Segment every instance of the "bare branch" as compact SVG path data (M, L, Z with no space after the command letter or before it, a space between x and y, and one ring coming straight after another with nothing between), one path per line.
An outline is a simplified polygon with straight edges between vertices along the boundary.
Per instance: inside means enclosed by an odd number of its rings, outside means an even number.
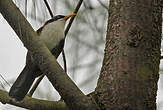
M57 102L53 101L50 101L37 99L28 97L25 97L24 101L22 103L18 103L14 101L13 102L9 96L8 97L8 92L1 90L0 91L0 101L4 104L10 104L20 107L32 110L38 110L39 107L39 110L51 110L49 109L54 110L68 110L68 108L67 108L65 103L61 101L55 101Z
M64 66L65 73L67 73L67 68L66 57L64 49L63 48L62 54L63 58Z
M71 17L70 21L67 27L66 26L65 34L65 38L74 20L75 16L72 17ZM79 0L79 1L75 9L74 13L77 14L78 11L83 1L84 0Z
M48 10L51 17L53 17L54 16L52 12L48 3L47 0L44 0L44 2Z
M11 86L7 80L0 74L0 76L5 82L10 88Z
M25 0L25 15L27 19L27 0Z
M37 80L31 89L28 94L29 97L32 97L33 94L36 89L41 81L45 75L43 73Z
M109 10L107 6L100 0L97 0L100 4L102 6L106 9Z

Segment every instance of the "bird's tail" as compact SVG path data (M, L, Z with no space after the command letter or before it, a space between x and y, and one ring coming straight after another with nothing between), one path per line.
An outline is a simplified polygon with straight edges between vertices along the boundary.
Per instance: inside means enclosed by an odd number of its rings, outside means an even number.
M33 75L37 73L35 72L37 72L40 70L36 67L32 67L28 65L26 65L23 70L18 77L15 82L12 86L9 92L9 95L13 100L18 101L22 101L28 92L34 81L36 77Z

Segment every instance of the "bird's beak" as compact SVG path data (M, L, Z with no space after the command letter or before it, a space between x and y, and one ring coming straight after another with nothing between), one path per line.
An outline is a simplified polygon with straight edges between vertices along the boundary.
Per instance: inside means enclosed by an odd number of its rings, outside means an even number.
M71 14L66 16L65 15L64 19L67 20L71 17L77 15L74 13Z

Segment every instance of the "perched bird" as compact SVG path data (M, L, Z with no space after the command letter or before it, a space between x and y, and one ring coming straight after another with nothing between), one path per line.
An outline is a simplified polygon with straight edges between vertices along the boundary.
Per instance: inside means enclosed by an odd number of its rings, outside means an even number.
M43 40L46 45L48 48L53 54L56 58L57 58L62 51L64 46L65 37L64 33L64 29L67 18L68 19L73 16L75 16L75 14L71 14L67 16L59 15L56 16L46 22L45 23L42 27L37 30L37 33L41 40ZM9 95L13 100L18 101L22 101L28 92L36 77L40 76L41 74L41 72L39 68L35 63L29 50L27 53L26 62L26 64L22 71L12 86L9 92Z

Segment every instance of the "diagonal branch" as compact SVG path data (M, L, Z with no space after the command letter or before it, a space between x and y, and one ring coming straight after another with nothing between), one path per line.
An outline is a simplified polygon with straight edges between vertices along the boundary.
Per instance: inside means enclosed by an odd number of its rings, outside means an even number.
M47 1L48 0L44 0L44 2L48 10L51 17L53 18L54 14L53 16L52 10L51 10L49 5Z
M40 68L43 73L48 73L46 74L48 78L57 91L58 91L62 98L65 102L69 109L73 110L77 110L75 109L78 108L78 110L85 110L83 109L89 110L93 110L97 109L97 107L90 97L85 96L82 92L68 76L64 71L60 65L58 63L55 58L48 49L43 42L43 41L40 40L36 33L31 26L27 21L20 11L11 0L0 0L0 11L3 16L14 30L20 39L24 44L25 47L31 52L36 63Z
M74 20L75 16L74 16L72 17L71 17L70 21L67 27L66 28L65 33L65 37L66 37L69 30ZM79 1L75 9L74 13L77 14L78 11L81 6L81 5L83 1L84 0L79 0Z
M100 4L102 6L106 9L109 10L107 6L100 0L97 0Z
M42 79L43 79L45 75L43 74L40 76L39 77L34 84L28 94L29 97L32 97L33 94L36 89L40 83Z

